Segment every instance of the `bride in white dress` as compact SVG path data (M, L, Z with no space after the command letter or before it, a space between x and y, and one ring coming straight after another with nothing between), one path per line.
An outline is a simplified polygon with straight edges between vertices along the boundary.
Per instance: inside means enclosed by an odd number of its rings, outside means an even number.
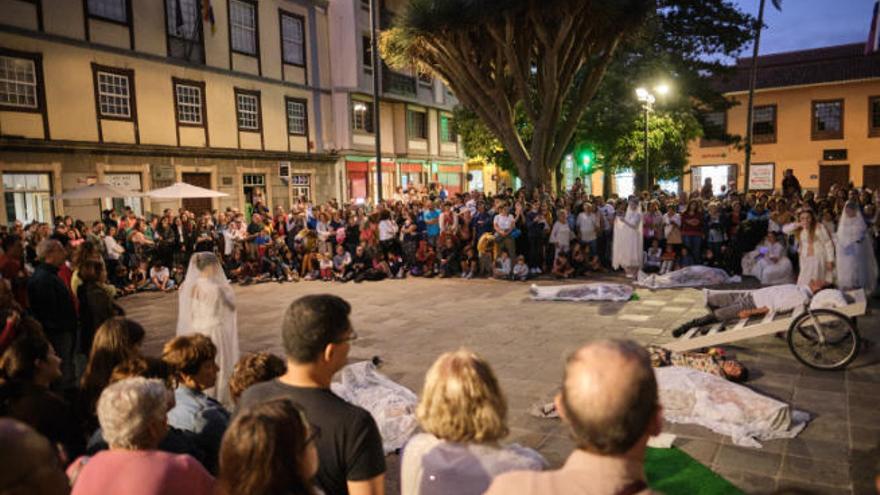
M857 288L863 288L868 295L872 294L877 285L878 269L872 239L857 203L848 201L841 216L837 232L837 276L838 284L842 289Z
M643 260L643 239L642 214L639 202L635 197L631 197L628 202L628 206L625 215L616 217L614 225L612 253L612 268L616 269L623 268L628 278L634 277L641 267Z
M216 256L208 252L198 252L191 257L186 277L180 288L177 336L198 333L207 335L217 347L217 363L219 370L216 386L207 393L229 407L232 403L228 387L229 378L239 356L239 345L237 331L237 315L234 293Z

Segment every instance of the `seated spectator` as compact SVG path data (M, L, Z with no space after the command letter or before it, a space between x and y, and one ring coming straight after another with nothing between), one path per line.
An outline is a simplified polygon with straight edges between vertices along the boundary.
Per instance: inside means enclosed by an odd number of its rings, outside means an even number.
M494 264L495 250L494 234L487 232L480 237L477 244L477 248L479 264L479 275L484 276L491 276L494 272L493 268Z
M660 271L662 262L661 258L662 256L662 252L659 244L659 240L655 238L651 240L650 246L645 253L645 258L642 270L646 273L657 273Z
M320 276L321 280L325 281L331 281L334 279L333 270L333 262L331 257L326 254L318 253L316 256L319 262L320 272Z
M0 493L7 495L67 495L69 491L69 484L56 448L44 437L28 425L11 418L0 418L0 443L3 447L0 451L0 483Z
M147 260L141 260L137 265L135 269L129 272L129 284L133 287L135 292L149 290L151 282L149 275L148 264Z
M255 384L271 380L285 374L287 369L286 364L283 359L273 354L266 352L244 354L236 364L229 381L230 396L236 405L241 395L246 389Z
M439 251L439 264L438 269L440 273L440 278L447 278L455 276L460 271L460 258L455 242L452 237L445 237L443 244Z
M170 392L161 380L138 378L126 379L108 386L103 392L98 402L98 416L103 434L111 450L102 451L88 458L79 458L68 469L73 495L101 493L115 493L133 495L212 495L214 480L197 460L187 455L176 455L157 450L161 440L166 435L167 425L166 416L169 404L173 403Z
M413 275L418 276L433 277L436 273L436 257L434 249L426 240L421 240L415 255L416 261L416 266L412 272Z
M495 279L503 279L507 280L511 278L512 268L508 249L505 247L501 249L500 254L494 263L494 270L493 274Z
M119 317L114 317L104 322L97 330L90 349L86 366L80 381L80 390L78 400L81 421L88 433L98 427L95 409L97 401L102 391L110 382L111 374L116 366L139 355L139 348L143 341L145 334L143 327L135 321Z
M385 259L389 270L389 278L401 279L405 278L406 272L403 259L396 251L392 250L385 255Z
M468 279L472 278L479 273L479 260L473 247L469 245L465 249L461 261L461 266L462 278Z
M172 369L178 382L175 391L175 405L168 413L168 424L191 434L194 441L206 456L207 462L206 468L211 472L216 472L216 463L223 434L230 420L230 414L218 401L204 394L204 390L215 387L219 368L215 361L217 350L212 341L205 335L196 333L184 336L178 336L165 344L162 358Z
M50 390L49 386L61 378L61 360L56 354L51 344L43 334L38 323L31 318L24 318L19 323L19 335L0 357L0 415L10 417L26 423L43 435L56 447L60 447L70 460L84 451L85 439L69 403L60 395ZM8 449L5 444L0 450Z
M575 272L569 261L567 252L559 252L555 258L552 270L552 276L559 278L569 278L573 276Z
M682 246L681 249L680 255L678 259L678 269L684 268L690 266L697 264L695 260L687 247Z
M351 278L350 266L352 262L351 255L347 252L345 250L343 245L336 245L336 253L332 260L333 264L333 271L334 277L337 281L348 282Z
M514 280L521 281L527 281L530 275L530 271L528 266L523 255L519 255L515 264L512 270L512 275Z
M662 275L674 270L676 265L677 257L673 244L667 244L666 247L661 256L661 260L660 273Z
M220 454L220 472L217 482L219 495L273 495L280 494L303 495L318 495L312 481L318 471L318 455L315 444L321 433L320 429L310 426L303 413L288 399L276 399L252 407L239 414L230 425L224 436Z
M649 436L660 434L663 422L655 378L647 351L633 341L605 340L587 344L568 358L561 392L555 398L556 408L563 420L568 424L577 447L561 469L547 472L523 471L503 474L496 478L486 494L559 495L577 494L604 495L626 494L633 495L650 493L644 474L644 459Z
M316 479L319 486L328 494L380 494L384 492L385 461L381 437L375 422L368 412L339 398L329 389L333 375L346 365L352 341L358 338L349 319L351 306L341 298L330 295L308 295L295 300L286 310L282 324L282 335L287 361L287 372L278 379L254 385L243 392L239 405L242 411L253 405L279 398L289 398L301 406L309 421L323 432L316 442L320 464Z
M150 278L149 290L156 290L164 292L170 291L175 288L175 283L171 276L169 269L165 266L163 266L161 260L157 259L153 261L149 276Z
M515 445L503 447L498 443L510 433L506 423L507 403L489 363L466 349L442 354L428 370L416 415L424 432L412 437L405 447L401 464L401 495L424 495L435 494L480 495L487 489L495 475L514 470L542 470L545 465L544 459L536 451Z

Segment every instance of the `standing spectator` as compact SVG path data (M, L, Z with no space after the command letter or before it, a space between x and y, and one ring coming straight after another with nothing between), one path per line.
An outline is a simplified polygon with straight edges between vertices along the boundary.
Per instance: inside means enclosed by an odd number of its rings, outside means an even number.
M58 240L45 239L37 247L37 258L39 262L27 286L28 298L32 314L40 322L47 337L61 360L62 371L61 388L71 388L75 386L76 380L74 363L75 347L77 340L77 315L72 295L64 282L58 275L59 269L66 262L67 252Z
M565 209L561 209L557 212L558 216L552 228L549 241L555 248L555 255L554 259L561 254L567 254L570 249L571 241L575 238L567 222L567 213Z
M666 242L666 246L671 246L675 252L679 249L682 243L681 222L681 217L676 208L674 203L670 201L667 207L666 212L663 217L663 225L664 235Z
M513 494L595 495L650 494L644 472L644 460L649 436L660 434L662 426L662 417L655 378L647 351L633 341L606 340L592 343L581 348L567 360L562 390L555 398L556 410L568 425L577 447L560 470L545 472L526 471L506 473L496 478L486 495Z
M77 290L77 297L79 304L80 340L78 344L79 353L86 355L90 354L93 338L96 331L106 320L122 312L114 303L113 300L103 286L106 282L106 273L102 261L87 260L81 266L78 272L81 283Z
M493 224L495 235L495 244L506 250L510 256L516 256L515 245L515 241L512 236L515 226L515 219L509 212L507 205L502 205L498 214L494 217Z
M213 495L214 480L197 460L187 455L178 455L156 450L167 431L166 413L170 402L170 392L161 380L136 377L126 379L108 386L101 395L97 410L103 436L111 448L88 458L77 459L67 470L73 486L71 495L89 495L97 493L114 493L132 495Z
M542 470L545 464L544 459L534 450L514 445L502 447L499 442L508 435L507 418L507 403L493 371L486 361L469 350L461 349L440 356L428 370L416 415L424 432L412 437L406 445L401 463L401 495L480 495L486 490L494 477L504 472L516 470Z
M318 495L311 482L318 471L318 455L315 445L322 430L309 424L304 415L290 399L276 399L252 407L239 414L231 424L223 438L220 457L220 474L218 480L219 495L276 495L280 494L301 495Z
M439 220L441 212L436 206L436 203L426 200L424 204L424 209L422 215L422 219L426 227L426 239L431 246L437 247L437 239L440 233L440 229Z
M688 203L686 211L681 216L681 220L682 226L681 230L684 247L686 247L696 263L699 264L701 260L703 233L703 215L700 209L700 205L699 200L692 200Z
M28 304L27 299L27 277L24 271L23 262L23 246L19 235L11 234L2 239L3 252L0 256L0 276L9 281L11 285L11 289L16 301L21 308L27 308Z
M528 252L529 270L531 274L539 275L543 272L543 268L545 257L544 251L545 241L550 230L548 223L539 203L534 202L531 209L526 215L526 227L528 243Z
M794 175L792 169L786 169L784 172L784 177L782 183L782 188L784 196L789 199L801 196L801 186L798 180Z
M329 295L309 295L297 299L287 308L282 325L282 336L287 357L287 373L278 379L254 385L243 393L240 403L242 410L253 405L279 398L289 398L301 406L309 421L322 432L316 443L320 462L316 482L326 493L343 495L348 493L377 495L384 492L385 463L381 437L374 420L368 412L341 399L329 389L333 375L346 365L352 343L357 337L349 319L351 306L340 297Z
M126 253L125 248L118 243L116 239L117 232L117 227L111 225L107 230L107 234L102 238L105 246L107 271L110 279L116 286L120 282L116 276L117 270L121 257Z
M707 177L704 181L701 191L701 195L702 199L706 200L710 200L714 197L713 186L712 181L710 177Z
M596 212L592 203L584 203L582 212L578 214L576 222L578 237L582 245L587 244L590 248L590 252L594 253L598 253L598 246L597 239L602 231L602 224L600 215Z

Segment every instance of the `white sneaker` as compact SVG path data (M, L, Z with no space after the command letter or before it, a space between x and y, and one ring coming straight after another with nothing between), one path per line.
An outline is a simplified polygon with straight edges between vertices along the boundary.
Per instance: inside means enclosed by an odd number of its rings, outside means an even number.
M535 268L535 273L538 274L542 274L542 270L538 267Z
M460 278L464 279L467 278L468 273L466 272L464 272L462 273Z

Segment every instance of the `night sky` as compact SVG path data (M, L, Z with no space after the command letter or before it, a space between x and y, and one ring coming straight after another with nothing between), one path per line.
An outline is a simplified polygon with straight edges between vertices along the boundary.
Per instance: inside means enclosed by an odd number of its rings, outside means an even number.
M782 0L782 11L777 11L772 5L771 1L767 0L765 15L766 27L762 34L760 53L765 54L859 42L866 42L875 0ZM759 0L733 0L745 12L757 16ZM751 46L741 55L751 56Z

